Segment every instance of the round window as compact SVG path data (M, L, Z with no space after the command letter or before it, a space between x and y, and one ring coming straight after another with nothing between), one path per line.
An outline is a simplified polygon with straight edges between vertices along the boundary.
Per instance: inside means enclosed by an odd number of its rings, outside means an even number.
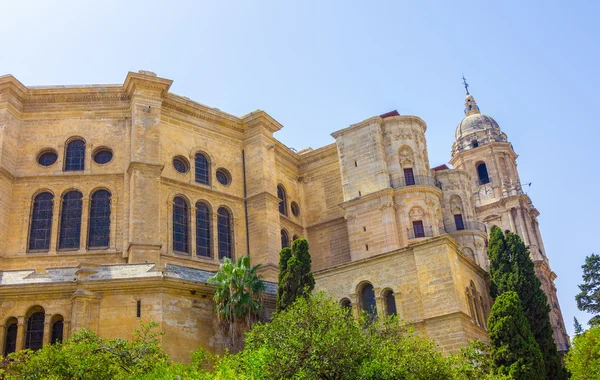
M113 154L111 150L107 148L101 148L96 150L93 156L93 160L98 164L104 164L108 163L112 160L113 156Z
M56 152L54 151L45 151L38 156L38 163L43 166L47 167L52 165L56 162L58 157Z
M180 173L187 173L189 170L189 165L188 160L181 156L178 156L173 159L173 165L176 170Z
M299 205L295 202L293 201L291 204L291 206L292 214L297 217L300 215L300 210Z
M223 185L229 185L231 182L231 175L226 169L220 168L216 170L216 177L219 183Z

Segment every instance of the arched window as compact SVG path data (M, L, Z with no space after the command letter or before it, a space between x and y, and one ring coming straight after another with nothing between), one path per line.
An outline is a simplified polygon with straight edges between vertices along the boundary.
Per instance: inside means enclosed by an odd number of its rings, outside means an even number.
M108 247L110 242L110 226L111 204L111 193L106 190L99 190L94 192L91 198L91 201L89 217L89 226L88 247L90 248L103 247Z
M376 317L377 315L375 296L374 290L372 285L367 283L362 287L361 292L361 298L360 302L362 310L364 311L372 318Z
M29 251L42 250L48 250L50 246L50 240L52 227L53 209L53 195L48 192L44 192L37 195L34 200L33 205L30 227L29 246Z
M179 196L174 198L173 205L173 251L184 253L189 253L189 226L188 205L186 200L182 197Z
M53 344L58 343L62 343L63 341L63 336L64 324L63 317L59 315L53 317L53 320L51 328L51 339L50 343Z
M299 239L299 236L297 235L293 235L292 242Z
M392 290L387 290L384 294L385 307L386 315L389 316L393 315L397 315L396 303L394 295Z
M285 190L281 185L277 185L277 195L279 199L279 212L284 215L288 216L287 209L287 199Z
M345 309L349 317L350 316L352 315L352 305L350 299L347 298L343 298L340 303L343 309Z
M477 171L479 179L479 184L481 185L489 183L490 181L488 174L487 167L485 163L482 162L477 165Z
M288 232L282 229L281 232L281 248L289 247L290 246L289 241L289 237Z
M207 156L201 153L197 153L195 157L195 182L208 185L210 178L210 167L209 162Z
M204 203L200 202L196 202L196 256L211 257L211 241L210 214L208 206Z
M79 171L84 170L85 154L85 143L82 139L77 139L69 142L66 149L66 153L64 171Z
M10 318L6 323L4 350L4 357L11 353L16 351L16 342L17 338L18 322L16 318Z
M218 236L218 251L219 259L226 257L232 258L233 254L233 239L232 222L230 213L225 207L220 207L217 212Z
M82 216L82 193L78 191L71 191L63 195L62 204L60 224L59 243L59 249L78 249L80 245L81 220Z
M38 311L31 314L27 320L26 333L26 337L25 348L35 350L41 349L43 345L44 325L45 315L43 311Z

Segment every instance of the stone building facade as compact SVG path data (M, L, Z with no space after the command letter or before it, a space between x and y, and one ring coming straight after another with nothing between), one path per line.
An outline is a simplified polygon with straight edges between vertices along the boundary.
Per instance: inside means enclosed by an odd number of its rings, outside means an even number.
M171 81L147 72L129 73L122 85L26 87L10 75L0 77L0 346L4 353L64 339L77 329L88 328L108 338L129 338L141 320L158 322L167 352L177 360L186 360L190 352L201 345L218 353L223 347L212 313L211 289L206 280L217 270L221 258L250 254L254 264L262 263L262 274L267 281L266 311L273 310L280 249L299 236L309 239L318 291L322 289L358 314L362 310L377 314L395 313L437 341L444 350L454 350L474 338L487 339L485 321L491 302L488 296L487 230L494 224L519 233L528 244L550 303L557 344L564 350L568 342L550 269L537 223L538 213L520 187L513 148L494 120L480 113L471 95L466 98L466 118L458 125L450 163L455 167L430 167L425 137L426 125L422 119L393 112L371 118L331 134L337 142L314 150L293 151L272 137L282 126L262 110L236 117L169 92Z

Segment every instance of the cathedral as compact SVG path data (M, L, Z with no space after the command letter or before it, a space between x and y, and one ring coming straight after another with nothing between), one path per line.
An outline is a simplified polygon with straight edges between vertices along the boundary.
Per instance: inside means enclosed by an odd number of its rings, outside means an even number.
M558 349L566 352L569 343L554 285L555 273L551 270L537 221L539 213L521 187L514 149L496 121L482 112L467 87L464 116L456 128L449 165L430 167L425 136L427 125L420 117L387 112L331 133L336 142L320 148L294 151L272 137L283 126L260 109L239 118L168 91L173 82L148 71L129 72L122 85L26 87L11 75L0 76L0 347L3 354L63 340L84 327L108 338L130 338L141 321L155 321L163 334L164 348L173 359L185 361L199 345L213 352L222 352L224 343L213 314L212 294L214 290L207 282L224 258L249 254L253 264L260 264L266 287L264 301L267 318L274 308L280 250L301 236L309 241L316 287L358 315L362 310L379 315L395 314L432 339L445 351L455 351L472 339L487 340L486 320L490 309L487 239L492 224L519 234L528 246L551 309L551 320Z

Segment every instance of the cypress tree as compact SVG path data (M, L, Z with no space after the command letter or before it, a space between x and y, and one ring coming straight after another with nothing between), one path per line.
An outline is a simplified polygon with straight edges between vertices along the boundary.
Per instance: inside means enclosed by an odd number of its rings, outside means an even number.
M491 347L492 370L494 374L509 376L513 379L536 380L544 377L544 361L538 345L533 336L523 310L521 302L516 292L508 290L497 297L491 310L488 322L488 328Z
M285 308L294 303L297 298L306 296L310 294L314 288L315 282L311 269L311 258L308 243L306 239L297 239L292 243L291 255L287 261L284 273L280 272L277 307L277 311L285 310ZM283 250L279 260L284 259Z
M288 262L292 254L292 250L288 247L284 247L280 252L279 268L278 279L278 289L276 303L276 310L278 311L283 310L283 298L282 300L283 292L283 277L287 272Z
M567 374L563 367L554 341L552 328L549 316L550 308L545 294L541 288L541 282L535 272L534 264L530 257L528 249L518 235L509 231L505 236L499 228L494 226L491 231L488 253L490 260L490 273L492 281L491 295L496 296L508 291L516 292L521 302L525 316L535 339L538 344L543 356L546 376L547 379L565 379Z

